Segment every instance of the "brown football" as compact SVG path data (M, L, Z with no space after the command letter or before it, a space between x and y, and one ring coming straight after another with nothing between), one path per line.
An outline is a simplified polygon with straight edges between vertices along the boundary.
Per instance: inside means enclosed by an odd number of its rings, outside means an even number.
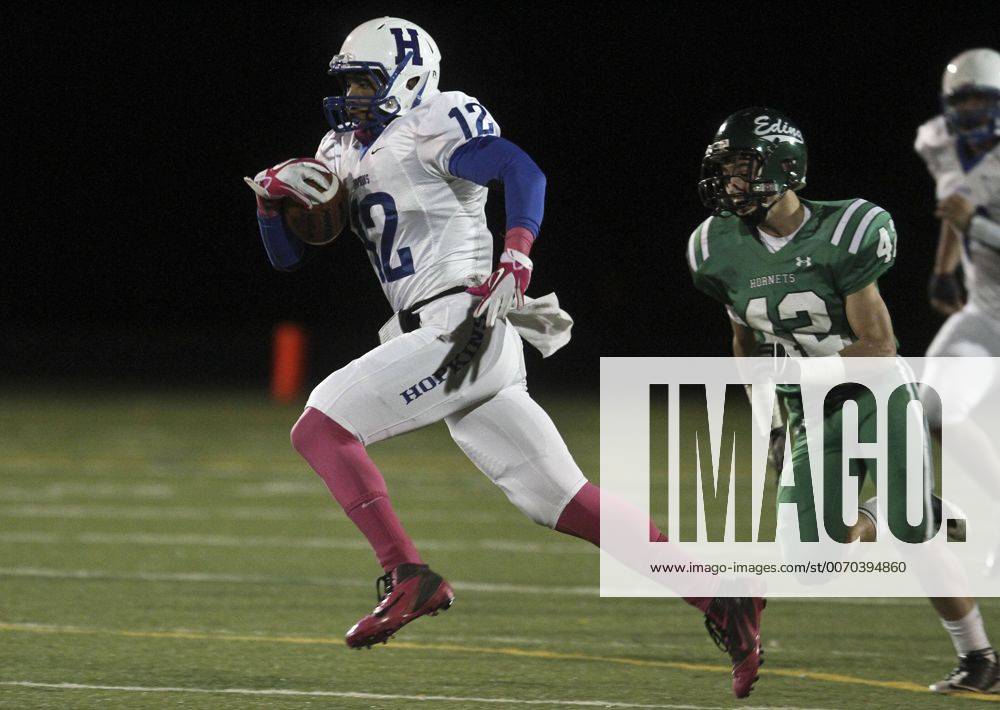
M338 184L338 188L334 196L326 202L308 208L290 197L283 199L283 213L286 225L296 237L307 244L322 245L330 243L339 235L348 222L347 191L336 176L329 174L330 180ZM306 180L320 191L325 191L325 186L318 184L314 181Z

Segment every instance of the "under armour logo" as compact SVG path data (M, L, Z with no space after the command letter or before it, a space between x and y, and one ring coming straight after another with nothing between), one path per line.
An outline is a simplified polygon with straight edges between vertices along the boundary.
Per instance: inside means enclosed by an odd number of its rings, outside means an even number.
M406 28L410 39L403 39L403 28L390 28L390 32L394 35L397 48L397 54L395 60L397 66L404 62L408 49L412 54L412 63L416 66L422 66L423 62L421 57L417 30L410 28Z
M811 257L807 256L803 257L796 257L796 267L811 267Z

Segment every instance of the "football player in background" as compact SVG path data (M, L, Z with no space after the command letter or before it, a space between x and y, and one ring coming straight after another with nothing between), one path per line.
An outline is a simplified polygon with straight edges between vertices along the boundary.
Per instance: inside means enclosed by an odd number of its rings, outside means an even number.
M1000 357L1000 53L990 49L974 49L959 54L947 66L943 76L941 98L943 113L919 127L915 147L935 181L940 234L929 291L932 306L948 318L927 350L927 357ZM997 375L985 360L966 363L939 361L930 363L924 379L950 401L956 426L949 429L950 440L963 450L974 451L981 470L976 472L986 492L1000 503L1000 455L995 437L989 436L976 421L1000 418L1000 410L986 393L996 393ZM933 432L939 437L942 424L938 398L927 398L925 405ZM1000 546L987 558L987 574L1000 574ZM976 375L977 387L949 388L949 382L968 382L970 369ZM956 270L961 263L967 300L963 300ZM974 409L981 414L974 419L967 416ZM953 377L955 369L964 373L965 377Z
M695 286L725 306L733 336L733 352L736 357L763 355L797 358L895 357L896 343L889 312L877 288L877 279L894 264L898 238L889 212L866 200L818 201L800 199L797 193L806 183L807 151L802 132L787 116L770 108L752 107L733 113L721 126L703 157L699 194L712 213L694 232L687 243L687 259ZM952 639L960 658L958 669L930 689L940 693L961 690L988 692L998 683L997 658L987 639L975 600L949 597L931 599ZM802 400L798 387L779 386L778 395L791 439L791 464L796 480L810 475ZM840 386L830 393L858 403L859 441L875 441L876 407L869 389ZM798 503L798 527L804 540L817 540L816 511L796 495L802 486L778 486L778 503ZM925 469L925 526L900 526L909 541L926 540L935 512L940 522L940 506L932 503L933 480L929 465ZM829 469L841 470L842 407L837 407L825 417L824 428L836 443L823 452ZM875 538L875 499L866 502L855 527L843 527L843 541ZM889 477L906 477L905 456L890 457ZM890 500L888 516L906 522L905 499ZM864 460L853 459L849 466L860 487L867 472ZM778 529L790 530L794 522L783 518L792 506L780 507ZM889 430L906 426L905 418L890 417ZM916 392L911 385L908 397L916 400Z
M568 341L571 322L552 299L524 300L533 267L529 254L542 222L546 178L526 153L500 135L499 124L477 99L457 91L438 91L440 51L426 31L403 19L383 18L364 23L351 32L329 66L340 92L323 101L332 130L322 139L316 157L349 191L352 230L362 241L395 315L383 328L381 345L327 377L313 392L291 435L293 446L306 459L369 542L384 572L378 606L346 632L347 645L358 648L385 641L411 620L449 608L454 598L450 585L426 565L390 504L384 479L365 449L368 445L443 420L461 450L533 521L599 545L599 489L585 479L548 415L528 396L521 332L547 354ZM333 187L319 191L306 180L324 180L314 160L284 162L249 181L257 196L261 237L274 267L294 270L306 248L286 231L279 205L297 194L318 199ZM714 597L685 599L706 615L706 623L733 659L733 692L740 698L750 694L761 659L759 628L763 599ZM498 268L493 268L493 241L484 213L488 183L495 180L504 185L507 230ZM667 540L651 523L651 540Z

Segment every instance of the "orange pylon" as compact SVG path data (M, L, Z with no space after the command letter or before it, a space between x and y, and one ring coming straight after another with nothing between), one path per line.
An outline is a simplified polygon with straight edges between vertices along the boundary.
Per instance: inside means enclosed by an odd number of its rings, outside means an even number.
M305 377L307 350L307 336L303 327L295 323L285 322L277 325L274 330L271 387L272 398L281 404L289 404L301 397Z

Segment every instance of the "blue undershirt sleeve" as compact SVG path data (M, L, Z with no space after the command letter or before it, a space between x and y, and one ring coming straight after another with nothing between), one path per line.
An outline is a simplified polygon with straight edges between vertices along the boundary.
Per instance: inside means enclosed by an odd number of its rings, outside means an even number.
M306 250L304 243L287 232L280 214L273 217L263 217L258 213L257 217L262 241L272 266L276 269L282 271L292 271L300 265Z
M503 183L505 196L506 228L524 227L537 237L543 217L546 180L545 175L528 155L511 141L495 136L484 136L471 139L455 150L449 161L449 172L456 177L485 186L492 181Z

